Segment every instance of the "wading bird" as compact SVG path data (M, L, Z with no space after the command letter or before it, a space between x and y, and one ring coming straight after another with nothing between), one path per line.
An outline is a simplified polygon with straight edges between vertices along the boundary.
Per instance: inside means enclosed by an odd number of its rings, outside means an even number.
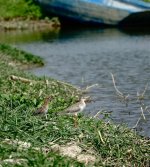
M63 113L66 114L70 115L74 115L74 119L75 127L77 127L77 123L78 113L82 112L85 108L86 107L86 103L84 102L88 99L86 97L82 97L80 101L75 104L73 104L73 105L69 107L65 110L64 111Z
M52 97L50 96L46 98L45 97L43 105L39 108L33 112L33 115L45 115L47 120L47 114L49 106L49 103L52 99Z

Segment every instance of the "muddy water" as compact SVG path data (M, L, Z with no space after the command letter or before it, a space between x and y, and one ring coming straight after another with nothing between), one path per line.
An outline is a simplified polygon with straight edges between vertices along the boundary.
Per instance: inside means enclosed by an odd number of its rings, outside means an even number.
M87 108L84 112L89 115L95 115L98 111L103 110L109 112L112 120L117 123L127 123L129 127L135 126L139 118L141 117L136 129L141 135L150 136L150 93L150 85L148 86L144 95L143 106L137 100L137 92L141 93L145 90L145 85L150 82L150 30L126 31L115 29L78 29L74 30L63 30L56 33L38 33L38 37L34 39L30 37L26 40L18 40L17 35L10 43L24 50L38 55L44 58L46 65L41 68L33 69L31 72L39 76L43 76L44 75L68 82L82 88L95 84L99 85L90 89L89 93L94 100L92 103L88 104ZM110 73L114 74L116 85L119 90L125 95L128 95L129 100L126 105L116 94L116 91L114 87ZM145 119L141 115L141 107L143 107ZM145 106L147 110L144 109Z

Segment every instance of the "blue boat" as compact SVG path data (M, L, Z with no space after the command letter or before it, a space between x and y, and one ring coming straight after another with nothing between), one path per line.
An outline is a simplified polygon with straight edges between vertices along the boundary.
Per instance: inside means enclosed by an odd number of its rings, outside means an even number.
M43 9L47 12L55 14L57 16L67 18L81 22L101 24L116 25L120 24L121 23L129 18L129 20L133 18L138 21L137 17L138 18L142 19L140 20L145 20L146 23L150 23L150 3L144 2L140 0L36 0Z

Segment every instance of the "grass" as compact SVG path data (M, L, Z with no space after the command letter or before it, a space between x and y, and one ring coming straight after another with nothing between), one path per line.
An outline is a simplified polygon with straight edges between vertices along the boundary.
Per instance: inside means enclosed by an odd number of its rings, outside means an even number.
M76 129L74 126L74 120L72 116L58 115L57 113L62 111L73 103L77 101L80 95L80 93L72 86L47 77L43 77L39 78L21 70L30 67L45 65L42 59L33 55L11 47L5 44L0 44L0 124L0 166L41 166L45 167L52 166L99 166L121 166L150 167L150 159L149 155L150 151L150 140L137 135L134 131L129 130L125 125L115 125L114 123L103 120L98 120L81 115L79 117L79 125ZM17 18L32 19L36 19L41 18L42 15L39 7L34 5L31 0L7 0L4 4L4 0L0 0L0 13L1 19L6 20ZM51 94L54 98L49 107L48 117L47 121L44 117L36 117L32 115L33 111L40 106L44 98ZM71 148L72 145L75 151L74 142L82 151L72 158L71 151L65 156L61 149L66 148L65 151L67 153L67 145L71 142L72 143L68 148ZM11 80L11 75L14 75L35 81L31 84L20 81L21 80L15 81ZM94 161L89 158L83 160L79 159L80 155L96 157ZM25 146L26 143L31 146Z
M17 54L10 54L17 50L5 45L6 51L1 43L0 62L0 142L0 164L4 166L45 166L43 167L52 166L104 166L126 166L145 167L149 167L150 163L150 159L149 155L150 151L150 140L137 135L134 131L130 130L124 125L116 125L109 121L99 120L81 115L79 115L79 125L76 129L74 126L74 120L72 116L60 115L57 113L62 111L76 101L81 94L73 87L50 78L43 77L39 78L10 65L8 61L15 60L21 63L28 62L28 57L24 56L24 52L20 51L18 57ZM81 148L81 152L78 154L83 154L84 156L91 155L96 158L94 162L82 161L78 159L79 155L73 158L62 154L61 149L71 142L76 144ZM44 117L33 116L32 112L43 102L43 98L51 94L54 98L49 106L48 119ZM17 82L10 79L10 75L14 75L24 77L34 81L32 84L24 83L19 80ZM29 60L29 64L35 64L34 58ZM59 149L52 148L52 144L59 146ZM21 145L25 145L25 142L30 144L29 148ZM48 79L48 84L44 81ZM13 160L13 162L8 162L8 160ZM20 144L21 141L24 144Z
M17 18L21 18L19 17L26 19L36 19L41 18L42 15L40 7L34 4L33 1L34 0L8 0L6 1L0 0L0 19L7 20Z
M8 61L6 62L12 63L12 61L15 65L19 64L18 65L20 64L20 66L25 65L23 66L27 65L27 66L31 65L31 66L35 65L40 66L44 65L44 63L42 59L43 58L41 58L37 56L35 56L29 53L27 53L23 51L19 50L15 48L11 48L9 45L5 44L0 44L0 48L1 60L5 61L4 60L6 61L4 62Z
M34 31L41 30L53 30L58 29L59 26L60 28L60 23L58 18L48 18L42 10L40 6L36 4L34 0L8 0L5 2L2 0L0 0L0 29L3 30L7 31L14 30L30 30Z

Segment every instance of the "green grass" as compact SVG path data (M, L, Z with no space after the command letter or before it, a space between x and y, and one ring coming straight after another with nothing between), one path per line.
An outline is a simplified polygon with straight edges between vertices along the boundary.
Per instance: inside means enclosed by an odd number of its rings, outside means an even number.
M146 2L150 2L150 0L143 0Z
M26 19L36 19L41 17L42 16L40 7L34 4L33 1L34 0L11 0L3 1L5 0L0 0L0 19L12 19L20 17Z
M0 164L7 166L41 166L45 167L50 166L86 166L85 164L78 162L76 158L70 158L61 154L57 151L52 150L50 144L52 142L61 146L73 141L78 144L84 154L91 154L96 157L96 162L90 166L123 166L149 167L150 163L150 159L149 155L150 151L150 140L139 136L134 132L130 130L124 125L115 125L114 123L102 120L98 120L81 115L78 117L78 127L74 128L74 120L72 116L61 115L57 114L76 101L81 94L73 87L50 78L43 77L39 78L9 65L8 61L11 56L13 60L15 56L9 52L7 54L0 54L0 129ZM32 115L33 111L42 103L44 98L49 95L52 95L54 99L49 105L48 118L35 116ZM7 138L11 141L17 140L30 143L31 147L24 149L19 149L19 144L4 142ZM33 85L19 81L12 81L10 78L11 75L19 76L34 80ZM5 163L5 159L24 159L20 164ZM29 59L23 56L20 63L28 60ZM46 78L49 82L48 86L45 82ZM4 57L8 57L8 59L4 59ZM29 64L33 64L31 60ZM8 50L13 49L8 47ZM3 49L0 49L2 53ZM17 59L18 62L21 59ZM44 151L45 148L48 151Z
M36 65L40 66L44 65L44 63L42 59L43 58L41 58L37 56L35 56L29 53L27 53L23 51L16 49L18 48L13 48L6 44L4 44L0 43L0 50L1 58L0 56L1 61L4 60L6 61L4 62L13 62L17 64L20 64L21 66L24 65Z

